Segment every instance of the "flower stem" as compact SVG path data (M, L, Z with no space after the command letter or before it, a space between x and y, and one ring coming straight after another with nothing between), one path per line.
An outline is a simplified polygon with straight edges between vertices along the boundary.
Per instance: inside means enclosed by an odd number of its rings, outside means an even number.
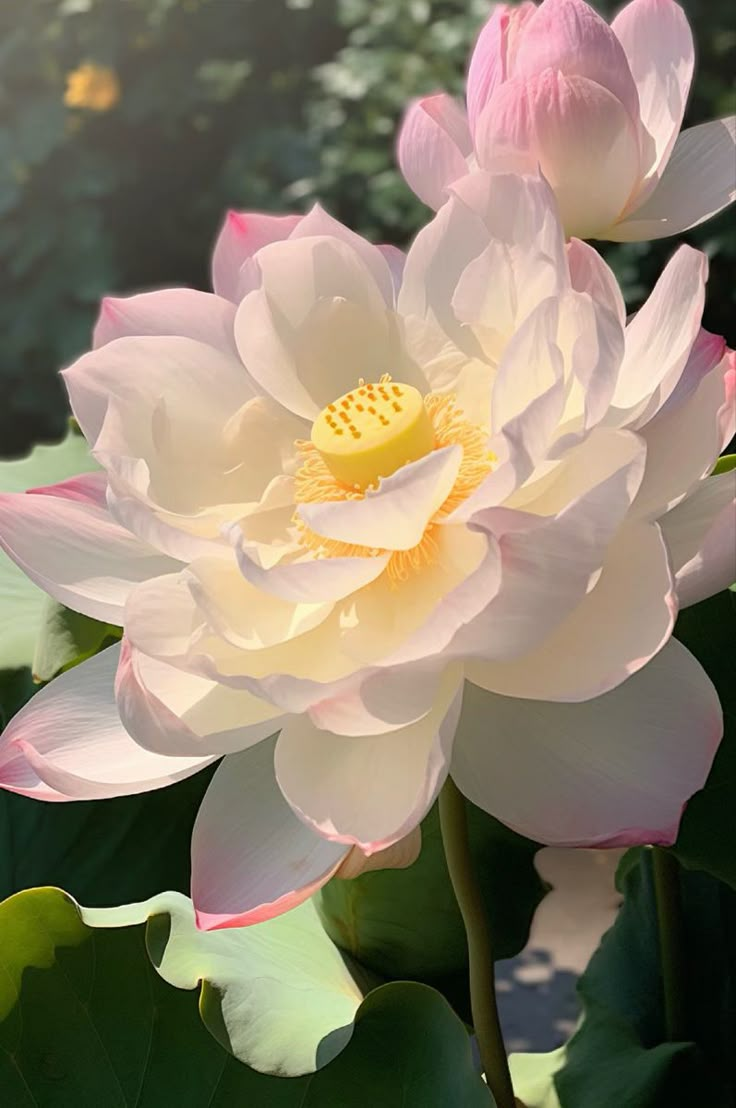
M470 852L465 799L449 776L439 797L439 815L444 849L453 890L463 919L467 938L472 1019L486 1081L495 1099L497 1108L515 1108L515 1099L498 1014L490 931Z
M678 861L669 851L655 846L652 850L653 873L658 925L666 1036L668 1041L682 1041L687 1039L687 1025L685 995L685 948Z

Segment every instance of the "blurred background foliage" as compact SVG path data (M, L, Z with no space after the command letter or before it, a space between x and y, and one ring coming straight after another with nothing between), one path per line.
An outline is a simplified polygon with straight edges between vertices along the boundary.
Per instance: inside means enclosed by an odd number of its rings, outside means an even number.
M18 456L34 442L61 437L67 414L56 371L87 347L99 297L169 283L208 288L208 253L226 207L303 211L317 196L333 214L374 239L404 245L429 214L403 184L394 163L394 133L408 98L441 87L460 93L468 51L490 7L488 0L22 0L0 0L0 333L0 456ZM736 29L730 0L684 0L699 48L699 66L686 120L691 125L732 111ZM727 214L685 237L709 253L712 271L705 325L735 341L733 268L736 249ZM675 244L665 239L659 243L604 247L633 309L645 295ZM608 15L619 5L607 2L598 5Z

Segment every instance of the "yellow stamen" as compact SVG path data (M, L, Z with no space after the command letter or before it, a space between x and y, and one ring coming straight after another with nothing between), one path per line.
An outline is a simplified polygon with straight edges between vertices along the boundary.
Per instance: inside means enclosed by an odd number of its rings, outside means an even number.
M430 521L420 542L412 549L392 552L385 571L394 585L438 560L437 528L477 487L492 468L494 457L487 447L487 434L458 411L453 395L430 394L423 399L421 416L412 408L411 428L423 427L425 418L430 431L430 446L414 456L420 457L434 449L456 444L463 446L463 455L456 482L447 498ZM295 476L295 498L298 504L363 498L366 488L378 484L376 476L362 484L355 477L356 469L349 471L354 480L341 480L336 471L352 453L343 451L335 464L334 453L322 448L322 442L331 443L330 437L312 430L312 440L296 443L303 461ZM379 556L388 551L326 538L312 531L296 513L294 519L301 543L320 557ZM402 437L399 449L393 446L395 439L388 435L370 451L356 454L364 468L359 471L363 479L368 471L367 459L384 469L398 455L402 459L388 472L392 472L413 458L403 456L407 442L426 441L411 437L411 431L407 439ZM351 395L356 409L361 388L371 388L376 397L381 384L390 397L392 388L397 387L410 396L417 391L405 385L395 385L385 376L377 386L360 385ZM329 407L317 419L322 420L327 412L334 416ZM339 412L343 397L333 405ZM345 436L333 436L342 442ZM358 428L354 415L351 423Z

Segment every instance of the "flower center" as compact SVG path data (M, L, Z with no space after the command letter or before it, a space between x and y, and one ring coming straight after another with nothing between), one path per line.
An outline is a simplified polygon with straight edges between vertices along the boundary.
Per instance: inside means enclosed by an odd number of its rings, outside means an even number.
M302 461L295 474L295 504L362 499L369 488L407 463L449 445L462 445L463 454L455 485L429 523L421 540L413 549L392 551L385 571L392 586L436 563L439 557L439 530L443 522L478 486L492 468L494 456L489 450L487 432L464 417L452 394L429 394L424 398L411 386L395 382L385 374L376 386L362 383L327 407L316 419L310 439L296 443ZM296 511L293 518L302 546L318 557L376 556L386 552L380 549L335 540L312 531Z
M421 394L411 386L393 381L386 375L376 384L360 383L358 387L327 406L315 420L311 433L311 441L334 478L350 487L361 490L431 452L435 447L434 431Z

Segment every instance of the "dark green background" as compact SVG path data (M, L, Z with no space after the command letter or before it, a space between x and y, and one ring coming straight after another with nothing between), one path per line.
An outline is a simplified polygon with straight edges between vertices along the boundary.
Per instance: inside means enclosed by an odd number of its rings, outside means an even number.
M0 0L0 332L0 457L21 454L32 443L61 435L66 412L56 371L87 346L99 297L168 283L208 287L208 253L225 208L304 209L318 196L337 217L376 239L404 245L428 214L403 184L394 166L394 132L409 97L442 86L460 93L469 46L490 7L486 0L124 0ZM729 89L736 37L729 0L687 0L699 48L699 68L687 118L694 123L733 111ZM736 254L726 215L685 237L710 254L713 269L705 324L735 341L733 284L728 275ZM122 99L110 111L98 114L64 107L66 74L87 61L114 67L121 81ZM651 286L675 243L668 241L606 248L633 308Z

